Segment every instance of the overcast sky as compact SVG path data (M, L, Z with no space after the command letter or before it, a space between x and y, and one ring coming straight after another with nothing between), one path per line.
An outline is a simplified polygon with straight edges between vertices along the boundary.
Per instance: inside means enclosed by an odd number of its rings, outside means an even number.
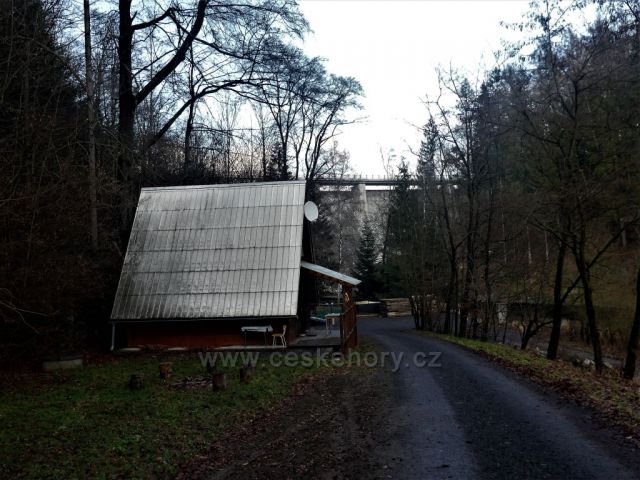
M414 127L426 123L426 109L421 100L437 92L435 69L439 65L447 67L451 64L467 71L475 77L481 69L495 65L494 52L500 49L500 39L508 37L509 32L500 26L500 21L517 22L528 8L528 2L523 0L486 1L482 0L452 1L421 0L407 1L389 0L300 0L300 6L313 31L304 43L307 54L325 57L330 71L342 75L353 76L360 81L364 89L363 110L357 115L368 118L359 124L346 126L338 139L341 146L350 152L352 164L356 172L370 175L383 173L379 150L387 151L392 148L400 155L413 159L408 150L419 145L420 132Z

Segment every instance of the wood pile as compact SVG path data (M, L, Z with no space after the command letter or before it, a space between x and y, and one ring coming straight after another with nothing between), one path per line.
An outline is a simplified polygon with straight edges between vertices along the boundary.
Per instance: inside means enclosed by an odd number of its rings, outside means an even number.
M381 302L380 309L382 316L387 317L391 317L408 316L412 315L410 302L408 298L389 298L385 299L381 299L380 302Z

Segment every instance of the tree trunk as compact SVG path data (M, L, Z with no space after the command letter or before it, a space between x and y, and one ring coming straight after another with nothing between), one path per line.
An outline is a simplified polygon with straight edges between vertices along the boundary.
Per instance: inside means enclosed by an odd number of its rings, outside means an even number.
M467 336L468 323L470 310L477 308L477 289L474 285L475 280L476 254L476 237L478 234L478 214L475 206L477 199L474 187L470 186L467 189L467 198L469 203L467 228L466 255L466 265L465 274L463 282L463 289L462 300L465 305L464 310L461 311L460 328L459 335L463 337ZM475 335L476 326L474 322L474 337Z
M576 262L582 284L587 318L593 348L596 373L602 373L604 364L603 363L601 346L599 332L596 320L596 315L590 282L590 276L588 268L584 259L581 251L577 254Z
M538 329L537 327L533 327L538 325L539 311L539 307L537 303L535 304L533 318L528 321L524 332L523 333L521 344L521 351L526 349L531 338L537 333Z
M189 110L185 128L184 147L184 156L183 175L185 179L188 179L193 172L192 163L192 158L191 139L195 114L196 102L196 94L194 82L194 66L193 49L189 48L189 55L190 66L189 71L189 89L190 99Z
M414 320L414 327L416 330L420 330L419 325L419 316L416 303L415 296L411 295L410 294L409 299L409 300L411 308L412 316Z
M637 275L636 290L636 308L632 327L629 338L627 350L627 354L623 372L624 378L633 379L635 375L636 368L638 357L638 353L640 349L640 268Z
M552 317L552 328L547 351L547 358L553 360L557 358L560 336L562 316L562 309L564 301L562 294L562 287L564 263L566 251L566 247L564 243L560 241L559 245L554 286L554 301Z
M473 264L474 260L472 255L468 254L467 259L467 267L465 273L462 298L463 306L461 309L460 320L460 325L458 335L462 338L467 336L469 313L472 306L470 297L471 291L471 285L473 281Z
M208 0L199 0L193 24L191 28L175 51L174 55L153 75L151 79L134 94L132 86L132 50L134 30L143 30L157 23L151 22L134 26L131 14L131 0L119 0L119 24L118 47L119 73L119 114L118 135L119 139L118 178L121 184L120 207L120 233L121 241L124 247L127 242L135 205L136 190L134 183L134 135L136 107L146 99L185 59L190 47L200 31L204 21Z
M450 275L448 288L446 302L445 322L444 327L444 333L448 334L452 333L452 317L451 312L452 308L455 308L454 295L455 297L455 286L457 283L457 277L456 260L454 255L451 260L450 269Z
M492 317L493 308L492 304L493 300L492 295L492 283L490 277L490 270L492 254L491 253L491 240L493 229L494 201L495 197L492 182L490 182L490 189L489 194L490 198L485 241L485 249L484 254L485 258L484 273L484 279L486 295L486 306L484 310L484 314L483 323L481 331L481 340L485 342L488 338L489 326L489 322Z
M184 148L184 157L183 174L186 180L189 178L192 172L191 137L192 132L193 128L193 123L195 111L195 103L191 103L189 107L189 112L187 120L185 129Z
M126 248L132 216L133 202L133 189L131 184L132 178L134 139L134 126L136 103L132 87L132 44L134 31L132 26L131 9L131 0L119 0L119 24L118 47L119 71L119 116L118 133L119 143L118 170L118 179L120 183L120 215L119 222L120 238L122 246Z
M89 0L84 0L84 20L85 60L87 107L89 154L89 189L90 211L90 223L91 245L93 251L96 252L98 248L97 204L96 156L95 121L94 98L94 84L92 62L91 28L90 19L90 7Z
M459 289L458 274L456 269L454 292L454 300L453 304L454 310L454 325L455 335L458 336L460 335L459 330L460 330L459 307L458 309L459 303Z
M521 343L521 350L526 350L528 343L532 337L531 332L531 325L532 324L528 323L522 336Z
M261 161L262 165L262 175L263 179L267 179L267 156L266 139L266 135L265 131L264 126L261 126L261 143L262 157Z

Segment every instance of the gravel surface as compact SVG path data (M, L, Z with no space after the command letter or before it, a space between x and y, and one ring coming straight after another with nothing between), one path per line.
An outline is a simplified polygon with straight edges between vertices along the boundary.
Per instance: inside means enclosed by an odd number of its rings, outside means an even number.
M640 454L617 433L598 425L588 410L569 404L528 381L456 345L411 333L412 320L404 318L383 319L373 318L359 321L359 332L395 354L403 352L405 360L393 379L393 407L383 428L388 432L385 442L377 447L375 454L386 465L390 478L532 479L640 479ZM417 367L412 360L415 352L441 352L440 367Z

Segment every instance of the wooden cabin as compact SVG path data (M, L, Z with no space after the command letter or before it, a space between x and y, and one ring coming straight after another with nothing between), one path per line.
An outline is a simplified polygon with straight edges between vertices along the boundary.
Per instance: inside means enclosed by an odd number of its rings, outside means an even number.
M287 336L290 340L301 330L301 320L308 311L304 303L311 295L303 295L305 286L312 285L307 276L318 276L341 284L351 300L351 289L360 281L302 260L308 250L303 247L305 181L280 182L155 188L142 189L112 311L112 347L151 345L198 347L271 344L271 334L242 327L270 327L273 332L279 332L287 325ZM355 331L355 314L350 331Z

